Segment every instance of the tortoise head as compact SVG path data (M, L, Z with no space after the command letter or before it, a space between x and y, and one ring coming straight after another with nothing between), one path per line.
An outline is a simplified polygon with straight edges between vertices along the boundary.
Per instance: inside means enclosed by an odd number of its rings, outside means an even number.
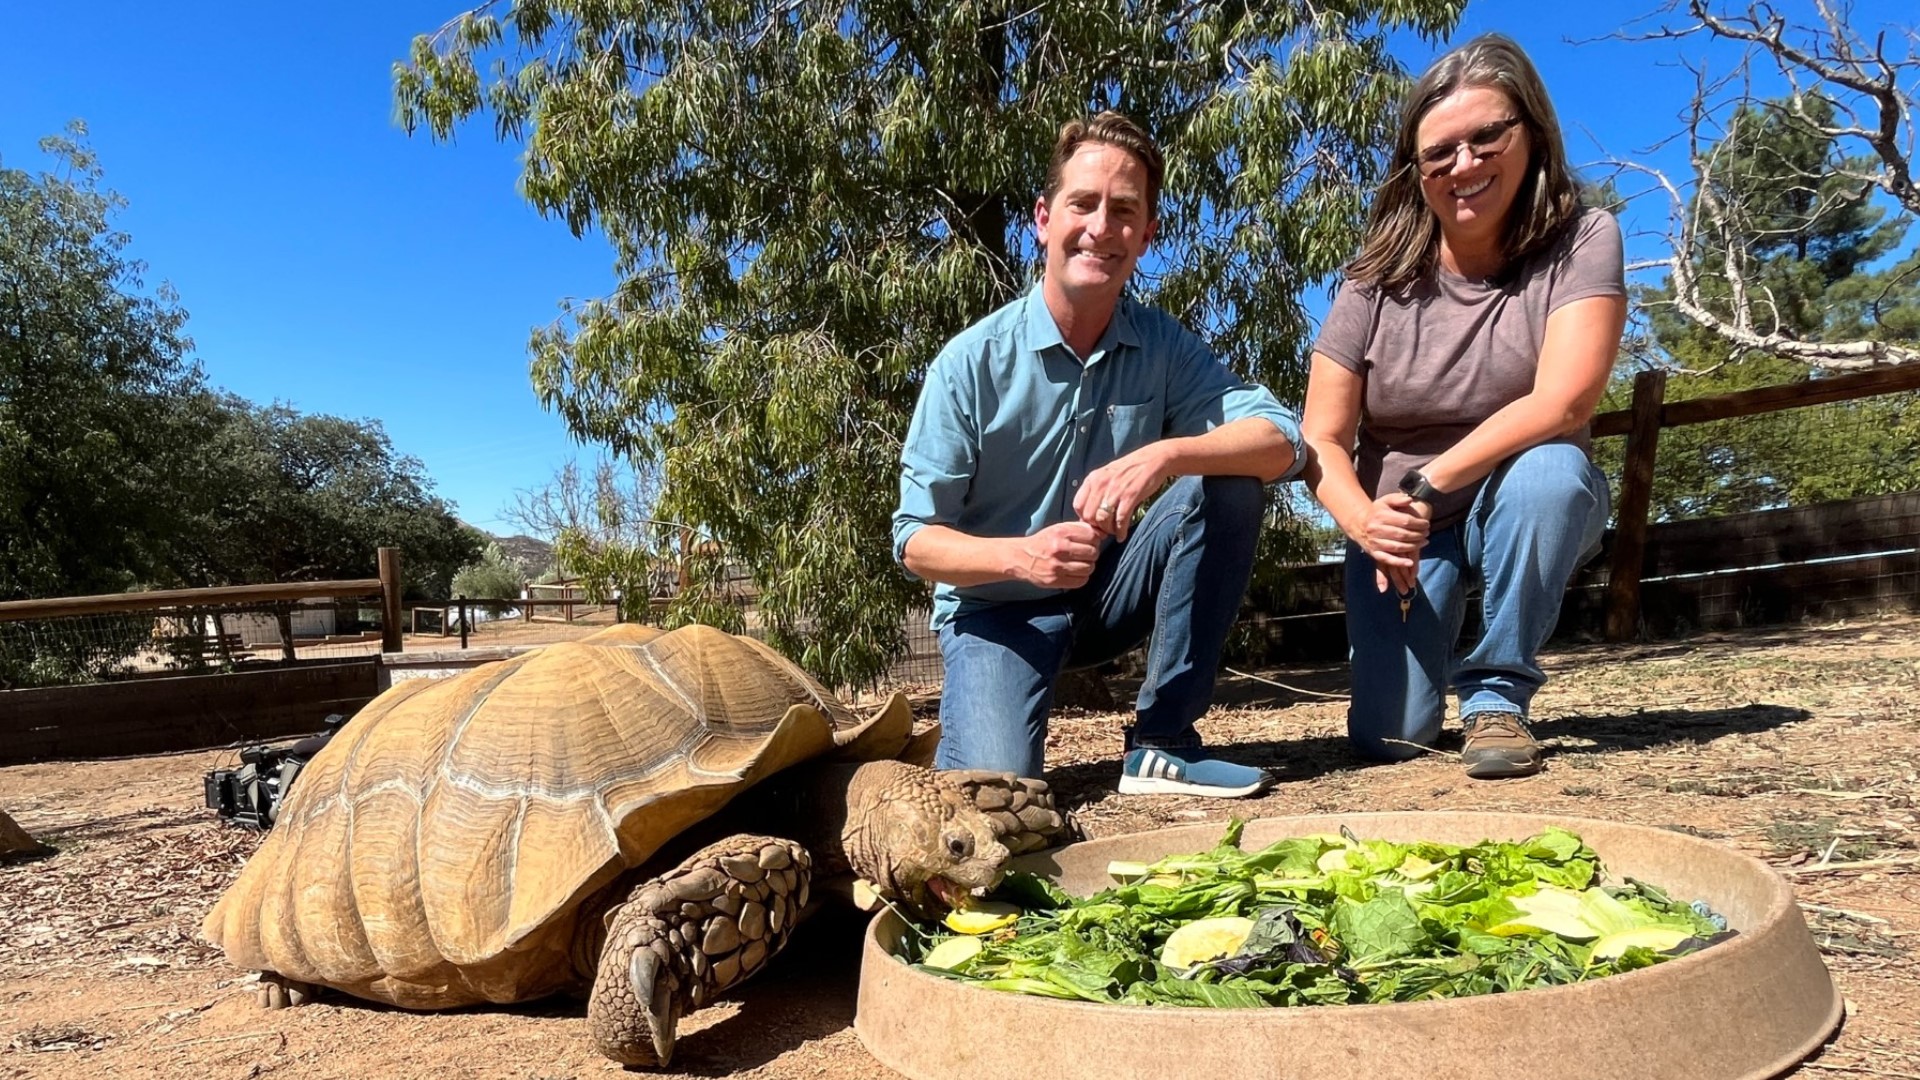
M975 806L960 782L928 769L895 761L882 761L860 766L849 791L849 810L844 837L846 855L855 873L874 885L878 892L924 916L955 906L970 891L996 884L1011 853L998 837L992 822Z

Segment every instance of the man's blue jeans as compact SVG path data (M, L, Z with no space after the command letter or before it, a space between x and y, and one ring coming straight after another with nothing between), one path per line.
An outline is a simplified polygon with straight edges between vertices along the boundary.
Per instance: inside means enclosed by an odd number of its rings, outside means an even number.
M1044 742L1056 679L1063 670L1091 667L1119 657L1152 636L1130 745L1193 751L1201 744L1193 723L1210 705L1221 653L1249 581L1263 507L1263 485L1251 477L1182 477L1155 501L1125 543L1109 543L1087 585L1058 595L975 610L955 617L939 633L945 669L940 715L943 730L934 765L943 769L989 769L1038 778L1042 774Z
M1440 732L1449 685L1458 695L1463 720L1481 712L1504 711L1524 715L1545 677L1535 660L1557 620L1564 591L1574 571L1597 552L1611 506L1605 477L1575 445L1555 442L1530 448L1504 463L1486 480L1466 520L1431 534L1421 557L1418 591L1404 620L1393 588L1377 590L1374 561L1358 545L1348 544L1344 582L1354 684L1348 720L1350 740L1359 756L1375 760L1406 760L1433 743ZM1483 633L1466 655L1455 658L1470 584L1480 580Z

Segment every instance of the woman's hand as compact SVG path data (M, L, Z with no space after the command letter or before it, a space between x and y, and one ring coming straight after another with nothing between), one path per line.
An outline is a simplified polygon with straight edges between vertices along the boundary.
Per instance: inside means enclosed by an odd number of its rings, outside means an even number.
M1376 587L1383 592L1390 586L1400 595L1412 591L1417 582L1420 552L1426 543L1430 532L1431 508L1427 503L1413 500L1402 492L1390 492L1368 504L1363 518L1344 529L1347 534L1373 558L1376 564Z

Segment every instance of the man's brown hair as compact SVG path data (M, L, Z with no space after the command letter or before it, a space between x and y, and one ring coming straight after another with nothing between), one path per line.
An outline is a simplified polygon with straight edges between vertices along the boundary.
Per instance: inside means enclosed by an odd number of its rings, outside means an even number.
M1042 198L1050 204L1060 188L1064 166L1082 146L1088 143L1111 145L1133 155L1147 171L1146 197L1149 220L1158 220L1157 204L1165 170L1164 155L1150 136L1130 118L1116 111L1109 110L1099 113L1090 120L1076 119L1061 127L1046 175Z

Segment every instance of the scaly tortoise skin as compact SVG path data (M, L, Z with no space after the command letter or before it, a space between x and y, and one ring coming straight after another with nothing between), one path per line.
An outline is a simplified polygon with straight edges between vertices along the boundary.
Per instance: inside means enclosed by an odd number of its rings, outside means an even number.
M819 874L849 870L906 905L929 911L996 880L1007 857L1054 843L1067 829L1044 782L991 773L940 773L896 759L924 755L931 736L912 739L910 710L899 695L864 722L791 663L757 641L694 625L669 632L620 626L442 680L404 680L369 704L303 770L267 839L207 917L202 931L235 965L262 971L262 1004L300 1004L318 985L416 1010L512 1002L589 989L589 1027L602 1053L628 1064L665 1064L673 1051L675 1022L757 971L785 945Z

